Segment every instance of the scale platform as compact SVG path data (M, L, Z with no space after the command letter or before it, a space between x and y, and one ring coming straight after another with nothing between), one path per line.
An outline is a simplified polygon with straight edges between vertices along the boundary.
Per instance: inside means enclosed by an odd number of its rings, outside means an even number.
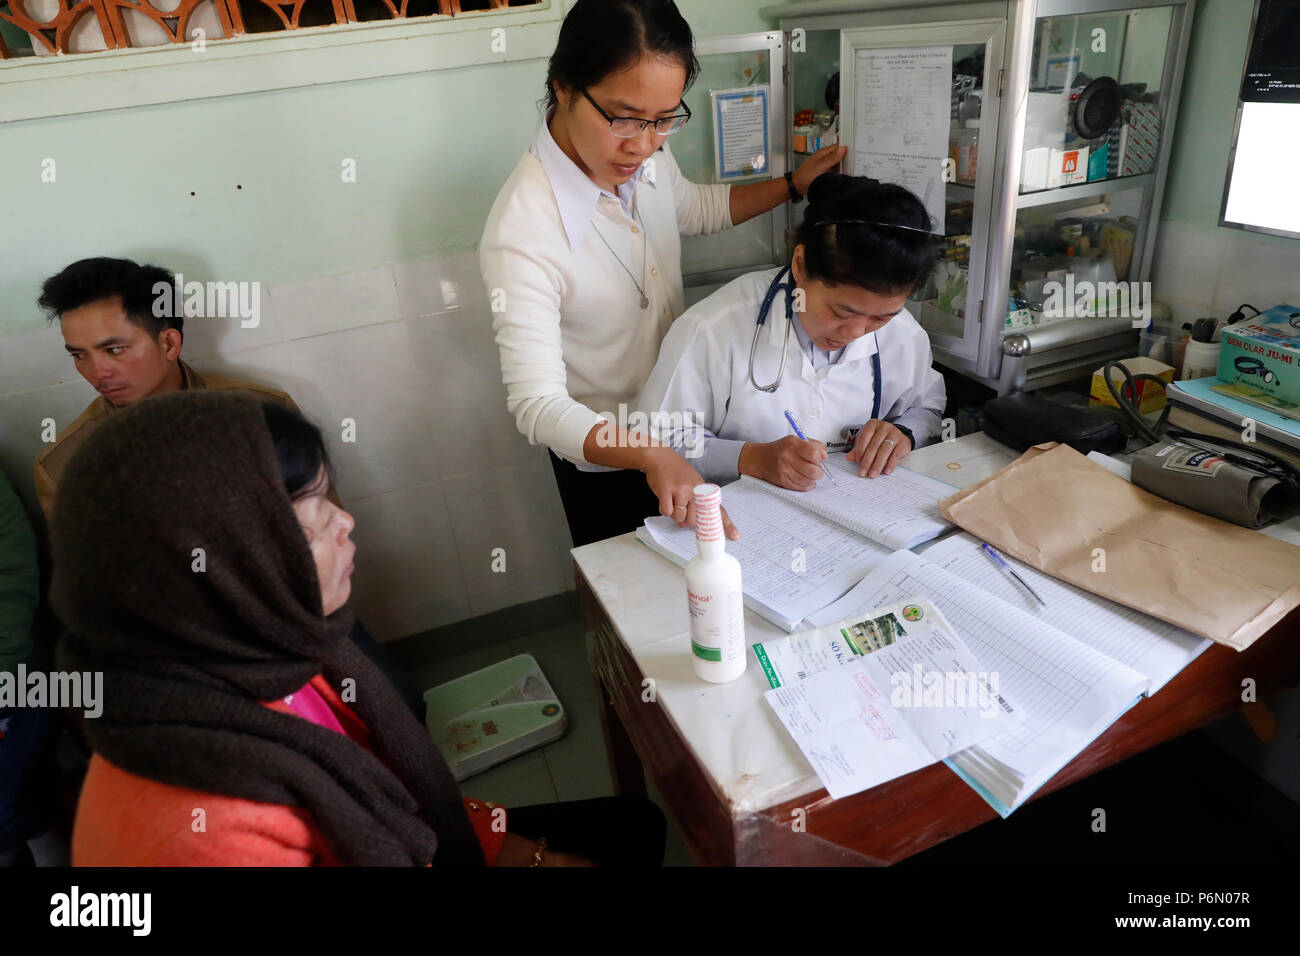
M563 736L567 728L567 714L533 656L524 653L427 690L422 696L427 706L426 726L447 760L458 782Z

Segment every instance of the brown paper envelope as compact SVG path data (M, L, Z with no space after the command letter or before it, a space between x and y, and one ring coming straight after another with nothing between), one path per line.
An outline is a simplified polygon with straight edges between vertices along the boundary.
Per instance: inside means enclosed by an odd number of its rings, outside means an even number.
M977 491L990 482L997 479L1023 463L1030 461L1047 451L1057 447L1059 443L1051 442L1033 446L1026 450L1020 458L1010 463L998 472L979 482L958 491L939 502L941 513L947 514L945 509Z
M1057 578L1242 651L1300 603L1300 548L1260 533L1178 506L1123 480L1065 444L1037 445L991 478L940 501L940 510L950 521L1015 558Z

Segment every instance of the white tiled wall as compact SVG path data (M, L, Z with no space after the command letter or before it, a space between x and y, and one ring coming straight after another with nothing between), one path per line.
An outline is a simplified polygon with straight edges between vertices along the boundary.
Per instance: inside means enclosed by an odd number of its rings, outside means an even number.
M545 450L527 445L507 411L488 304L475 253L263 288L259 327L244 330L236 320L189 320L182 355L194 367L273 385L290 393L307 415L323 429L334 460L339 495L357 520L358 555L352 606L379 640L390 640L573 588L569 535ZM40 449L40 421L49 416L61 427L72 421L96 395L74 370L56 327L0 337L0 464L33 506L31 462ZM354 419L356 443L342 443L341 421ZM493 550L505 550L505 573L492 571Z
M1171 306L1176 328L1201 316L1225 317L1243 303L1250 303L1263 310L1282 304L1300 303L1300 241L1279 242L1266 240L1238 231L1219 228L1212 231L1195 231L1162 224L1158 232L1152 278L1154 298Z

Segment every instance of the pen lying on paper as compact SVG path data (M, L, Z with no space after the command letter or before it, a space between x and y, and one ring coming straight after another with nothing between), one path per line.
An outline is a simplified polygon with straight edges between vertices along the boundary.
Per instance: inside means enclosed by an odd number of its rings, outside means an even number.
M792 416L791 411L785 410L784 414L799 439L806 441L808 440ZM834 486L838 487L837 483L827 467L824 461L820 463L826 475Z
M1042 605L1046 607L1045 603L1041 598L1019 574L1004 560L1002 556L986 543L981 543L981 547L999 566L1013 577Z

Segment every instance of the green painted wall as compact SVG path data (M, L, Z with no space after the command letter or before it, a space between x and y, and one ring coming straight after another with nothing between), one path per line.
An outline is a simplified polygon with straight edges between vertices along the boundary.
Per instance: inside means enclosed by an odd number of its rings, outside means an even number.
M44 321L34 304L40 281L77 257L110 254L157 261L195 278L257 279L267 283L350 272L367 267L473 250L496 192L536 134L546 62L535 60L21 122L4 129L0 171L6 190L6 249L0 273L0 333L38 328ZM757 10L769 0L679 0L698 37L766 30ZM41 183L41 163L47 156L56 160L57 182ZM341 162L356 159L357 182L342 183Z
M1189 49L1173 151L1161 219L1165 223L1193 231L1226 233L1243 241L1286 246L1300 253L1300 241L1252 234L1218 226L1239 89L1247 51L1253 7L1251 0L1199 0Z
M537 60L22 122L5 129L0 168L5 183L8 241L0 281L0 333L37 328L43 321L33 303L40 279L82 255L111 254L161 261L194 277L252 278L273 282L343 273L371 266L473 250L495 193L535 134L545 63ZM1215 232L1252 4L1246 0L1200 0L1193 34L1162 221L1184 228ZM679 0L700 37L767 30L757 11L769 0ZM358 182L343 184L339 164L348 157L357 160ZM57 183L40 182L41 160L57 160ZM1248 242L1295 244L1294 240L1242 236Z

